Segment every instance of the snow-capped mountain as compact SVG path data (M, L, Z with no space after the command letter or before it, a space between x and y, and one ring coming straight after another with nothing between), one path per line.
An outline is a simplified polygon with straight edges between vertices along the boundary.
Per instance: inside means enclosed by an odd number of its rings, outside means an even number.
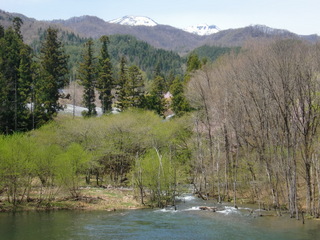
M107 22L111 23L123 25L136 26L147 26L152 27L158 25L155 21L150 18L142 16L138 16L128 15L123 17L109 21ZM215 33L219 32L220 30L217 26L213 25L202 24L198 24L198 25L188 27L184 29L181 30L183 30L190 33L196 34L201 36L214 34Z
M138 26L148 26L152 27L158 25L155 21L147 17L139 16L124 16L124 17L109 21L109 23L114 23L123 25Z
M210 35L219 32L220 30L217 26L213 25L201 24L197 24L199 25L192 26L186 27L188 28L182 29L187 32L188 32L202 36L206 35Z

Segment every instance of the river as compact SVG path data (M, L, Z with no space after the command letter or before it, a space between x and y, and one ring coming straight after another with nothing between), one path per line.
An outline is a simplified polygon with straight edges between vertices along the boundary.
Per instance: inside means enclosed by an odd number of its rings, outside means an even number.
M113 239L226 239L230 240L235 239L257 239L261 240L268 239L286 240L305 239L320 239L320 221L314 220L307 220L304 226L301 221L291 219L287 216L280 217L268 216L259 217L259 210L248 207L240 207L236 209L228 205L223 204L218 206L219 210L216 212L200 210L199 206L217 206L214 202L208 201L203 201L192 196L184 196L177 205L177 211L173 208L159 209L127 210L110 212L102 211L65 211L33 212L0 213L0 239L7 240L35 240L39 239L44 240L56 240Z

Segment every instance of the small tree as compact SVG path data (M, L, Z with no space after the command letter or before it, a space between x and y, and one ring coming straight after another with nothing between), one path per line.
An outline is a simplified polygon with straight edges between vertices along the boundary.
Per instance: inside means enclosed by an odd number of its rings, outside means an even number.
M85 173L85 169L87 168L87 164L91 159L90 154L83 149L80 144L72 143L65 152L57 156L57 164L58 162L57 171L57 176L59 183L63 186L70 192L71 196L76 198L80 196L79 188L80 184L80 176Z
M0 167L1 171L0 180L0 186L6 190L8 201L14 205L16 205L22 202L26 196L31 186L32 178L34 174L35 166L33 159L33 154L34 146L32 141L25 136L21 134L15 134L13 135L4 137L0 137Z

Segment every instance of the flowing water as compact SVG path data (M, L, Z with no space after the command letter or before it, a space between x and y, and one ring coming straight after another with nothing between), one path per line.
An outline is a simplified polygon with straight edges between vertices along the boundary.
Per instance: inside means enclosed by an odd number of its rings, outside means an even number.
M292 240L299 239L320 239L320 221L313 220L309 220L303 225L301 221L291 219L286 216L282 217L265 216L259 217L259 213L257 209L245 207L236 209L227 205L218 205L213 202L200 200L191 196L186 196L181 198L176 211L174 208L158 209L131 210L110 212L102 211L61 211L39 212L0 213L0 239L7 240L35 240L39 239L43 240L50 239L64 240L101 239L229 239L257 239L261 240L268 239ZM198 206L218 206L218 211L216 212L200 210Z

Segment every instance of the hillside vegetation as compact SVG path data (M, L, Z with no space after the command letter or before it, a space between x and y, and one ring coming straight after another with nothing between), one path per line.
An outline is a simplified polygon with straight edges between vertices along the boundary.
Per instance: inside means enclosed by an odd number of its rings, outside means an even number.
M58 118L55 122L48 124L40 129L24 135L18 134L0 137L0 189L1 194L0 201L7 201L15 207L27 201L35 201L41 206L57 200L64 196L70 196L75 199L83 196L82 186L107 187L108 185L115 186L132 186L136 190L135 195L142 204L148 203L157 206L163 206L174 202L174 196L179 192L179 185L185 183L189 169L189 160L190 154L188 140L190 136L190 123L185 119L179 119L172 121L164 121L154 113L141 111L126 111L128 112L117 115L85 119L80 118L74 119L67 117Z
M304 212L311 217L320 218L320 164L319 159L320 93L320 44L289 37L291 33L285 32L286 38L272 39L273 30L263 28L259 30L269 37L249 42L241 48L227 48L208 45L198 48L183 60L177 53L158 49L127 35L102 36L98 40L84 39L72 33L51 28L39 32L40 42L34 42L33 49L23 41L22 20L14 17L12 27L0 27L0 128L0 188L1 202L16 207L29 201L52 204L56 199L56 193L61 191L75 199L80 199L84 192L80 189L94 187L121 186L132 187L136 199L142 204L161 207L175 203L175 198L185 184L192 184L197 194L203 199L214 198L219 202L230 201L236 206L242 202L263 204L266 209L275 209L278 215L287 212L298 220ZM82 113L82 118L60 115L61 98L71 100L73 96L60 93L70 82L70 77L76 75L76 79L72 79L81 85L83 102L87 110ZM97 117L96 95L104 112L102 117ZM118 107L122 113L115 115L111 114L113 107ZM255 35L257 28L246 29ZM168 114L174 118L165 119Z

